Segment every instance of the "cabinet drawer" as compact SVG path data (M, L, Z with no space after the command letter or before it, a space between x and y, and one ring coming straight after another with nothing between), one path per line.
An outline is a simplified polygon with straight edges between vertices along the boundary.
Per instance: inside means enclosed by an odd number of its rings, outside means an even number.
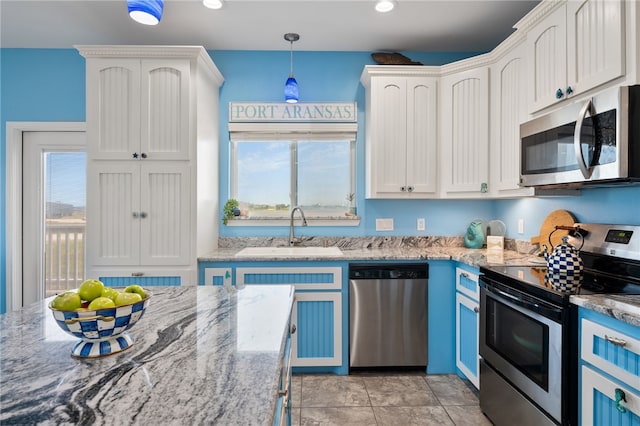
M464 269L457 267L456 270L456 290L462 293L476 301L479 301L479 287L478 283L479 275L471 273Z
M612 328L601 325L586 319L582 319L581 344L581 358L587 362L625 383L634 384L636 388L640 389L640 340Z
M625 425L636 426L640 425L640 394L631 388L614 382L599 374L587 366L582 366L581 373L582 384L581 413L581 425ZM625 400L615 402L623 396Z

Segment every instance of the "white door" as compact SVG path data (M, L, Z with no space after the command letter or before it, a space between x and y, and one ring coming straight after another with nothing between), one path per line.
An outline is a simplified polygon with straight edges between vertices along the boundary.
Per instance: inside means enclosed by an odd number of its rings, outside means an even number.
M25 305L69 289L76 288L84 278L84 241L86 193L85 150L86 138L84 132L48 131L23 132L22 203L23 220L22 233L23 240L22 253L22 304Z

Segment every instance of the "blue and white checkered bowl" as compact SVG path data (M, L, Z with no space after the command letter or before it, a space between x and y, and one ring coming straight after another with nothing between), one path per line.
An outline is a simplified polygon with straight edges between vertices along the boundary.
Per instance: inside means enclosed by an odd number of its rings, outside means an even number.
M65 311L54 309L49 305L55 319L60 328L69 334L82 339L72 348L72 356L84 358L93 358L113 354L124 350L133 345L133 339L127 332L143 315L150 301L151 295L147 290L145 299L133 304L110 308L95 310Z

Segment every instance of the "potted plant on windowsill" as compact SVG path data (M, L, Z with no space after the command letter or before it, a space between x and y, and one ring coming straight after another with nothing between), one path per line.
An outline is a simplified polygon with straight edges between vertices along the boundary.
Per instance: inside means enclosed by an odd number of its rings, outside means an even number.
M349 210L347 214L349 216L356 216L357 214L357 209L355 205L355 193L350 193L346 195L346 200L349 201Z
M239 203L236 199L229 199L225 204L223 208L223 222L226 226L229 220L235 216L240 216Z

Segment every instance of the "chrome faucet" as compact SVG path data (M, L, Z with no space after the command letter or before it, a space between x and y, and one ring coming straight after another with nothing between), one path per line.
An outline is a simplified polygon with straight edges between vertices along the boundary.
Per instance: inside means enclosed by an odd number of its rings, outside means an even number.
M302 226L307 226L307 222L303 211L298 205L298 207L294 207L291 212L290 221L289 245L290 247L295 245L297 242L295 238L294 231L294 215L296 211L299 211L302 219Z

